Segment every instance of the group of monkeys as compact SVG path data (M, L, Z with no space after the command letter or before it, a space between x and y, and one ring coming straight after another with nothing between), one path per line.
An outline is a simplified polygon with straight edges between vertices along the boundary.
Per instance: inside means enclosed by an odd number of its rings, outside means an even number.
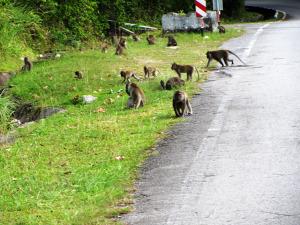
M126 71L122 70L120 73L124 83L126 82L126 92L129 96L127 103L127 107L136 109L145 105L145 96L143 91L137 84L130 81L131 78L134 78L139 81L142 79L133 71ZM171 65L171 69L177 73L178 77L172 77L167 80L166 83L162 80L160 82L161 87L165 90L170 90L176 87L179 87L185 85L185 81L181 77L182 72L187 74L187 81L192 81L192 76L195 70L197 71L199 80L199 72L195 66L189 65L181 65L174 63ZM186 92L177 90L173 96L173 108L176 116L181 117L186 114L192 115L193 111ZM215 60L220 63L222 67L227 66L230 61L232 66L234 64L232 59L229 59L229 53L235 56L244 64L245 64L236 54L229 50L217 50L215 51L208 51L206 54L208 60L207 67L208 67L211 61ZM156 77L159 72L157 68L148 66L144 66L144 75L145 79L152 77L150 76ZM116 54L119 55L123 53L124 48L127 48L126 39L120 38L116 47ZM32 63L28 57L24 57L24 64L21 70L24 71L31 71L32 67ZM168 36L168 41L167 46L177 46L177 42L173 36ZM155 44L155 38L153 35L149 35L146 39L147 39L149 45ZM82 79L83 75L81 71L75 71L75 78ZM107 52L108 45L102 47L102 52ZM140 40L138 36L134 35L132 40L138 41Z
M126 81L126 92L129 96L127 103L127 107L136 109L144 106L145 102L145 95L143 91L137 84L130 81L131 77L139 81L142 79L134 72L122 70L120 71L120 75L123 79L124 84ZM171 65L171 69L177 73L178 77L172 77L167 80L166 83L162 80L160 82L161 87L165 90L170 90L175 87L179 87L185 85L185 81L181 77L182 72L187 74L187 81L191 81L194 71L196 70L198 74L198 80L199 78L199 72L195 66L189 65L181 65L174 63ZM192 115L193 111L189 100L186 92L177 90L173 96L173 108L176 116L181 117L186 114L188 115ZM229 59L229 54L236 56L241 62L245 64L236 54L229 50L219 50L215 51L208 51L206 55L208 59L207 68L211 61L215 60L220 63L222 67L227 66L229 61L233 65L233 60ZM150 76L156 77L159 70L154 67L144 66L144 78L146 79L152 77ZM119 42L116 48L116 55L119 55L119 53L123 53L123 49L126 48L126 39L120 38ZM173 36L168 36L168 41L167 46L177 46L177 42ZM146 39L149 45L155 44L155 38L153 35L149 35ZM133 36L133 40L140 40L137 36Z
M115 54L118 55L122 55L124 54L124 50L128 48L127 47L126 39L122 37L119 40L117 37L113 36L112 41L116 46ZM174 37L175 36L170 35L169 34L168 39L167 47L173 47L177 46L177 43ZM156 37L155 39L154 35L148 35L146 39L149 45L154 45L156 42ZM101 51L104 53L106 53L109 47L109 44L107 43L103 43L101 47ZM132 35L133 40L137 42L140 41L140 38L135 34Z

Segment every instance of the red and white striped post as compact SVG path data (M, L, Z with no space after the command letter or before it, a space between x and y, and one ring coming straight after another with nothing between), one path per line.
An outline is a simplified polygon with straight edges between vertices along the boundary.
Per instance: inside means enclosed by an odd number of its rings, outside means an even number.
M200 25L202 29L206 26L205 25L204 22L203 17L206 17L207 13L206 12L206 0L195 0L196 12L196 17L199 18Z

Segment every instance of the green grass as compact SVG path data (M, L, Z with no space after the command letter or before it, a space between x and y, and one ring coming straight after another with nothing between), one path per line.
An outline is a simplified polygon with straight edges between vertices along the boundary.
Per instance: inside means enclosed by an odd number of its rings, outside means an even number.
M203 67L206 63L205 52L210 49L216 49L221 43L230 38L240 35L240 31L230 29L225 35L213 34L208 34L209 38L204 40L199 34L177 34L176 37L180 47L176 49L165 49L166 39L158 38L158 45L149 46L143 41L136 43L129 41L125 56L115 56L113 47L107 54L102 54L99 50L69 53L64 55L61 59L35 64L32 72L17 75L11 83L14 87L11 93L22 97L25 101L29 101L41 106L61 106L67 109L66 113L55 115L47 119L18 130L20 137L14 145L1 148L0 155L0 224L107 224L118 223L110 219L116 215L129 211L130 195L138 170L158 139L164 137L164 131L174 124L183 120L175 118L171 103L173 91L162 91L159 86L159 81L176 75L170 68L172 62L183 64L193 64L197 66L204 80L206 73ZM158 67L161 73L158 78L138 83L144 91L146 96L146 106L137 110L124 109L128 98L124 93L120 95L115 92L124 88L119 75L120 69L128 69L135 70L142 76L142 69L145 64ZM72 105L70 101L75 95L91 94L99 98L90 105ZM183 89L191 94L200 91L194 74L194 82L188 83ZM82 70L84 74L84 80L74 80L73 75L75 70ZM104 108L107 112L101 113L94 112L100 107ZM118 156L124 156L124 160L119 161L114 158Z

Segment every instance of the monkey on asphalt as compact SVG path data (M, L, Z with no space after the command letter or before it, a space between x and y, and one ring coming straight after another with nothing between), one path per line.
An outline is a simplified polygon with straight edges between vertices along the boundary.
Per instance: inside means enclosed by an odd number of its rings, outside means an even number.
M192 80L192 76L194 71L195 68L198 74L198 79L199 81L199 76L200 76L199 72L196 67L189 65L181 65L174 63L173 63L171 67L171 69L175 71L181 79L181 73L186 73L187 75L187 81Z
M120 76L124 79L123 82L123 84L126 80L127 81L132 77L139 81L141 80L136 74L135 72L131 71L126 71L122 70L121 72L120 70Z
M173 108L175 113L177 117L181 117L185 114L192 115L193 113L191 105L189 101L188 96L184 91L176 91L173 96Z
M75 71L75 75L74 78L78 79L82 79L83 77L83 73L80 71Z
M159 72L157 68L148 66L144 66L144 74L145 78L150 78L150 76L156 77L158 72Z
M231 54L235 56L245 65L247 64L241 60L235 53L229 50L217 50L215 51L208 51L206 54L206 55L208 59L207 67L208 67L210 63L213 59L217 61L224 67L224 63L222 62L222 58L225 63L226 66L228 66L228 62L231 62L233 66L233 60L230 60L229 58L229 54Z
M130 108L134 108L136 109L140 107L143 107L145 103L145 98L143 90L136 84L135 83L131 83L130 80L127 80L126 83L126 92L129 96L128 102L127 103L127 107Z
M160 82L160 83L163 89L166 90L170 90L176 87L179 87L185 85L185 81L181 79L178 77L172 77L167 80L166 85L162 79Z
M24 64L21 69L23 71L31 71L33 65L31 61L30 61L28 57L24 57Z
M154 45L155 43L155 37L153 35L149 35L147 38L148 44L150 45Z
M173 46L177 46L177 43L174 37L175 36L168 36L168 42L167 46L169 47Z

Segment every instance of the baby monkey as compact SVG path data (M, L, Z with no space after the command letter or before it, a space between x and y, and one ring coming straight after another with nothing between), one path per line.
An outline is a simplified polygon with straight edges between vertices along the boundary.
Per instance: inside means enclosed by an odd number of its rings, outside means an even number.
M168 42L167 46L169 47L173 46L177 46L177 43L174 37L175 36L168 36Z
M176 87L179 87L185 85L185 81L181 79L178 77L172 77L167 80L166 85L162 79L160 82L160 83L163 89L166 90L170 90Z
M74 78L78 79L82 79L83 77L83 73L80 71L75 71L75 75Z
M33 65L31 61L30 61L28 57L24 57L24 64L21 69L23 71L31 71Z
M233 60L230 60L229 58L229 54L231 54L235 56L245 65L247 64L241 60L236 54L229 50L217 50L215 51L209 51L206 53L208 60L207 67L208 67L210 63L213 59L217 61L224 67L224 63L222 62L222 58L225 63L226 66L228 66L228 62L231 62L233 66Z
M120 70L120 74L123 79L124 79L123 82L123 84L126 80L127 81L132 77L139 81L141 80L136 74L135 72L131 71L126 71L122 70L121 72Z
M148 44L150 45L154 45L155 43L155 37L153 35L149 35L147 38Z
M188 99L188 95L183 91L176 91L173 96L173 108L176 115L176 117L181 117L185 114L192 115L193 113L191 105Z
M159 72L157 68L148 66L144 66L144 74L145 78L150 78L150 76L156 77L158 72Z
M134 108L136 109L140 107L143 107L145 103L145 98L143 90L136 84L135 83L131 83L130 80L127 80L126 85L126 93L130 96L127 103L127 107L130 108Z

